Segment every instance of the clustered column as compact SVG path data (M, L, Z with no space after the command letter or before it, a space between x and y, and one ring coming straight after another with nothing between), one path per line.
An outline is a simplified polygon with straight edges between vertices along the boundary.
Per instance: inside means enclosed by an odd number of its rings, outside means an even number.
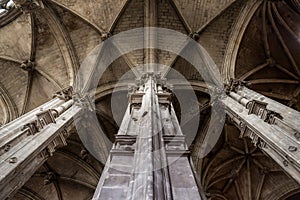
M245 87L244 83L239 81L231 80L230 84L226 86L227 90L227 95L223 96L220 101L222 102L228 115L233 122L241 131L240 137L247 137L251 138L253 143L259 147L285 170L293 178L300 184L300 154L299 150L300 146L300 129L299 125L300 113L286 106L268 98Z

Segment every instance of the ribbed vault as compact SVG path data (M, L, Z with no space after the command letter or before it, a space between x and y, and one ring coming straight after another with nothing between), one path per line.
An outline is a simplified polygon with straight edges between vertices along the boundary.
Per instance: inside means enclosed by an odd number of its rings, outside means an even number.
M108 36L128 30L145 26L145 0L122 0L117 2L106 0L85 1L75 0L45 0L33 11L23 13L20 9L16 9L5 18L5 23L0 22L0 123L4 124L33 109L50 99L55 91L73 84L79 66L93 48ZM300 68L300 22L299 1L295 0L278 1L208 0L157 0L157 27L172 29L193 37L206 49L219 68L225 81L230 77L246 81L252 89L294 108L300 110L299 98L300 88L299 84ZM227 120L221 137L211 153L203 159L199 159L198 153L210 119L209 95L205 92L206 86L200 74L184 59L172 53L158 50L157 62L171 67L183 75L195 89L201 112L201 119L198 134L190 147L198 176L206 194L214 199L276 199L272 195L276 194L276 198L283 199L296 194L300 187L289 177L269 158L247 140L238 138L238 130ZM16 195L14 199L91 199L103 166L88 153L75 131L68 140L68 145L57 152L45 163ZM125 97L127 92L126 84L141 73L134 67L145 62L145 51L139 50L122 56L106 70L98 85L97 92L96 110L99 121L108 138L113 142L119 122L113 118L121 119L124 109L118 110L119 116L113 116L111 110L111 95L117 83L126 72L132 71L117 90ZM170 71L162 71L169 80L175 77ZM174 89L185 90L182 85Z

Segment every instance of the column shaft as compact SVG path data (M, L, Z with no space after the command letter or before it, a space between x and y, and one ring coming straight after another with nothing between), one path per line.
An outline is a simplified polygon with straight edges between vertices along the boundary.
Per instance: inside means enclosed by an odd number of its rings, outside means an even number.
M230 90L228 93L229 95L221 99L226 111L226 112L233 122L241 131L241 137L250 137L253 143L259 147L285 170L293 178L300 184L300 130L299 125L300 113L286 106L268 98L245 87L240 85L233 86L229 86Z
M188 157L188 152L185 142L185 138L180 129L171 101L171 93L168 92L163 85L159 84L157 78L154 74L150 73L144 79L137 90L130 96L130 103L126 112L108 161L102 175L93 198L94 200L103 199L123 199L150 200L154 199L159 200L170 200L174 199L179 200L192 199L194 200L201 199Z

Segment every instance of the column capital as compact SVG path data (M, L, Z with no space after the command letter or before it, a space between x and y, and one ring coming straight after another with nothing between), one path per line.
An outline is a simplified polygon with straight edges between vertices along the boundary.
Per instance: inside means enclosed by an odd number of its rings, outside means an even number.
M90 96L88 94L84 96L79 95L81 94L75 93L73 96L74 104L82 108L82 111L93 111L95 110L95 106L92 102L92 100Z
M71 86L69 86L59 91L57 91L54 95L53 93L53 97L58 97L60 99L67 101L71 99L72 99L73 95L73 87Z
M42 8L44 8L44 4L43 4L42 0L14 0L14 2L17 8L20 8L23 13L29 13L34 12L39 9Z
M149 72L142 74L142 75L138 80L137 78L136 83L137 87L141 87L140 86L145 84L149 79L151 77L157 85L159 85L165 90L171 91L173 89L173 85L168 83L166 78L162 77L160 72Z
M225 90L227 94L231 92L236 92L241 88L248 85L250 84L245 81L239 80L240 79L235 79L231 78L229 84L225 84Z

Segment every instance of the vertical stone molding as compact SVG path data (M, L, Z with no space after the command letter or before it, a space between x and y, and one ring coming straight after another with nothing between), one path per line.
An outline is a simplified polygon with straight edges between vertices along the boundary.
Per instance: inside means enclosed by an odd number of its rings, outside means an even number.
M22 187L38 168L54 153L57 148L67 145L66 140L73 126L73 117L80 111L81 107L72 107L73 103L72 99L66 101L59 98L54 98L54 99L44 104L32 111L5 125L0 130L0 169L1 173L0 182L0 199L5 199L13 196L18 189Z
M130 101L115 142L93 198L94 200L99 199L179 199L201 199L188 157L189 153L185 141L185 137L182 133L174 110L172 104L172 94L166 86L166 81L158 75L154 73L148 73L143 75L141 79L137 81L137 87L130 89Z
M226 112L233 122L241 131L240 137L247 137L251 138L253 143L262 149L262 151L271 157L293 178L300 184L300 154L299 150L300 146L299 139L299 130L298 124L300 116L300 113L288 107L270 99L247 88L240 82L232 80L230 85L227 85L227 97L221 100L225 108Z

